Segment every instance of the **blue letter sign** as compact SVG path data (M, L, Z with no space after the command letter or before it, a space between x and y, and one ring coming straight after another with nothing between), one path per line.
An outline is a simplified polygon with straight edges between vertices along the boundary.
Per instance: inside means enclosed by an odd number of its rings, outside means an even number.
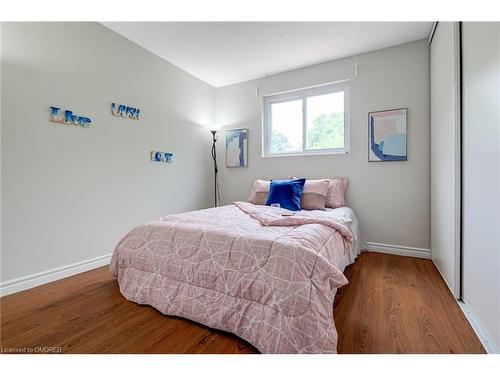
M140 109L135 108L123 105L120 104L117 109L115 103L111 103L111 111L114 116L119 116L132 119L135 120L139 120L140 110Z
M151 160L151 161L160 162L172 162L173 154L168 152L155 151L151 151L151 156L150 154Z
M74 115L72 111L66 110L63 116L60 112L60 108L51 106L50 108L51 110L50 121L52 122L70 125L80 126L85 127L89 127L90 123L91 123L91 119L86 117Z

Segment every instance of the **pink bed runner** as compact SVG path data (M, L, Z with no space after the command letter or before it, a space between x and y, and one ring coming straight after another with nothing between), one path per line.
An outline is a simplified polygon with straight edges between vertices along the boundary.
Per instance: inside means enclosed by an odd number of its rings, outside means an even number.
M232 205L173 215L168 215L133 229L120 241L114 251L110 267L113 276L118 278L121 293L130 301L153 306L164 314L184 317L211 327L231 332L248 341L263 353L336 353L337 334L333 319L333 301L336 289L348 283L338 267L351 247L353 238L349 228L335 214L335 210L302 212L290 217L281 217L273 208L242 202L236 202Z

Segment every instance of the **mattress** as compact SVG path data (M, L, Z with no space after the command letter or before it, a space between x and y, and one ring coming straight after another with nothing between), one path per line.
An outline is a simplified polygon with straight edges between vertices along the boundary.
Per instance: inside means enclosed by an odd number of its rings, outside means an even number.
M263 353L336 353L337 333L333 319L333 302L337 288L349 283L342 272L356 257L364 247L364 237L354 212L347 207L322 211L302 211L292 216L282 216L275 208L255 205L245 202L236 202L230 205L162 217L134 228L119 242L114 251L110 267L112 275L117 278L122 296L131 301L152 306L164 314L183 317L214 328L231 332L248 341Z

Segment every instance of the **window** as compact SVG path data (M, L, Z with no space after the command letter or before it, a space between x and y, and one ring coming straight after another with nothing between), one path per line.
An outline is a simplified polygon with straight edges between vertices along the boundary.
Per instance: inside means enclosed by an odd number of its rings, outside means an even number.
M264 143L263 156L275 156L335 153L347 153L349 146L349 106L348 87L345 82L325 85L267 96L264 99Z

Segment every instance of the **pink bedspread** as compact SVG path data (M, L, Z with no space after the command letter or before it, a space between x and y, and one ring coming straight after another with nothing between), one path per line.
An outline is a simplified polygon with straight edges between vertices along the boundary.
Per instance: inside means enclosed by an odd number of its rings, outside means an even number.
M347 284L347 280L337 266L352 244L352 235L347 226L335 217L334 211L300 213L290 217L278 216L271 207L253 205L245 202L236 202L232 205L167 216L140 226L129 232L119 243L114 251L110 267L113 276L118 278L121 293L130 301L153 306L164 314L184 317L209 326L234 333L252 344L263 353L336 353L337 335L333 319L333 304L336 288Z

